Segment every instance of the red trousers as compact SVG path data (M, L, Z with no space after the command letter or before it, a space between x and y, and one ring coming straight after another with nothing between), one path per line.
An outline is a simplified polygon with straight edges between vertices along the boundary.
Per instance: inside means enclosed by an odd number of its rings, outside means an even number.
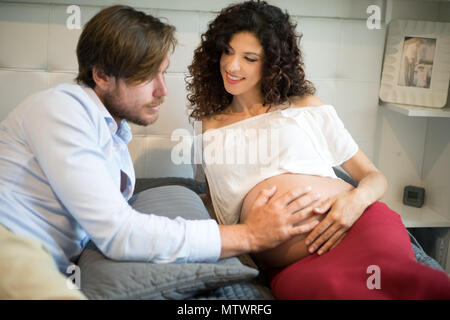
M271 270L271 288L274 295L277 299L450 299L450 279L446 273L429 267L416 261L410 242L409 236L398 214L393 211L385 204L381 202L377 202L369 206L343 239L335 248L321 256L314 254L278 270Z

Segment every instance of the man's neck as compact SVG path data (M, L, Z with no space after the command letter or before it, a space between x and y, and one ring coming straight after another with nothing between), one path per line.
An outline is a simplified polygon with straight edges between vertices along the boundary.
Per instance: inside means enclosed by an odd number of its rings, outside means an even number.
M93 88L93 89L95 93L98 97L101 102L108 111L109 112L107 105L106 106L105 101L97 86ZM117 116L111 114L112 118L113 118L117 125L117 128L120 128L120 124L122 120L122 119L117 117Z

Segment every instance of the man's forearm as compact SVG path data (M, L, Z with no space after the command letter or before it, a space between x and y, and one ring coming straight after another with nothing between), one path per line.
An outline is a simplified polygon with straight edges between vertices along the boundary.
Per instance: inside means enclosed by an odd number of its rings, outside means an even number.
M251 241L249 236L248 227L244 224L237 224L235 225L219 225L220 234L222 242L220 258L225 258L239 255L251 252L256 248L252 248Z

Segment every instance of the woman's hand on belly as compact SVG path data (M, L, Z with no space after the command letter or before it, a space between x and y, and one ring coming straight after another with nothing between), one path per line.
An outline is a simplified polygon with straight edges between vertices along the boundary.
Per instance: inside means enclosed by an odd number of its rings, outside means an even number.
M367 207L359 201L352 190L338 194L327 199L322 202L321 205L314 209L314 212L318 214L328 213L324 219L314 229L305 239L305 243L308 247L309 254L318 250L319 255L324 253L333 248L336 244L342 240L346 233L359 218Z

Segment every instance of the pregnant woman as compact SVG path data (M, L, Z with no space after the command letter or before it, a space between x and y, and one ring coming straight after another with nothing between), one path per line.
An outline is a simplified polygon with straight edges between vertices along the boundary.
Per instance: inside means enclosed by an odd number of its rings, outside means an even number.
M256 257L267 269L271 277L271 287L275 297L283 299L375 299L450 298L450 282L446 274L417 263L411 248L408 234L398 215L378 200L386 190L386 179L358 147L331 105L325 104L316 97L313 84L306 80L294 25L288 14L262 1L247 1L224 9L211 23L194 55L187 86L192 118L202 122L203 164L216 217L220 223L231 224L244 221L259 191L275 186L280 193L295 186L311 186L316 195L317 208L304 223L315 223L315 228L307 237L299 236L273 249L260 253ZM342 166L359 185L355 188L335 176L333 166ZM368 271L375 270L372 279Z

